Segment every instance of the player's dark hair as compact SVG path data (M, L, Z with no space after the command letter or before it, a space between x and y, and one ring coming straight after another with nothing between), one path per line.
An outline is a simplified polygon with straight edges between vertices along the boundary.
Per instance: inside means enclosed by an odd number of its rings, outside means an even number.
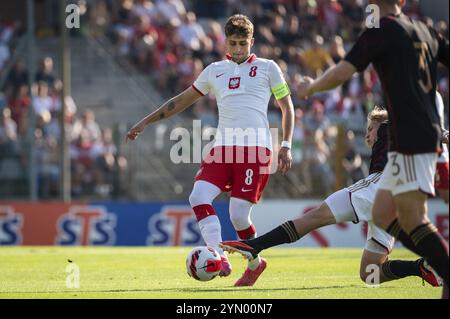
M388 121L388 114L387 110L382 107L378 106L375 106L373 110L368 114L368 120L375 121L382 123Z
M237 14L230 17L227 21L225 27L225 34L227 37L231 36L235 36L248 38L249 37L253 37L254 28L253 24L247 16L241 14Z

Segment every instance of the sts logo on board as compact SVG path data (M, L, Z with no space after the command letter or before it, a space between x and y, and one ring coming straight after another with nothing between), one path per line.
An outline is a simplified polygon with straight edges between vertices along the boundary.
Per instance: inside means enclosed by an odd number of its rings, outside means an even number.
M20 245L22 242L22 235L21 231L22 223L22 216L19 214L14 212L13 208L9 206L0 206L0 245Z
M164 246L192 246L204 244L195 216L190 206L167 206L162 208L161 211L150 218L148 226L149 230L149 235L147 239L147 245Z
M105 207L101 206L71 206L69 212L59 218L57 225L58 229L58 234L56 240L56 245L79 245L83 246L92 245L114 245L116 237L115 231L116 221L116 216L107 212Z

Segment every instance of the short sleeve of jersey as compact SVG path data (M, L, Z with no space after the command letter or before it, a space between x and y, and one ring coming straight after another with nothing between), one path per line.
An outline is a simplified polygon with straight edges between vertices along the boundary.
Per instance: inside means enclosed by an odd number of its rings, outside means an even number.
M367 28L360 36L357 41L352 48L350 52L346 55L345 60L350 63L356 68L359 73L365 70L371 62L375 61L379 55L383 52L385 45L385 40L382 35L383 28Z
M210 89L210 76L211 65L210 65L204 69L193 84L194 89L203 95L207 95L209 93Z
M268 73L269 77L270 87L272 92L277 100L279 100L287 96L291 93L289 89L288 85L285 80L282 72L279 66L274 61L270 61Z

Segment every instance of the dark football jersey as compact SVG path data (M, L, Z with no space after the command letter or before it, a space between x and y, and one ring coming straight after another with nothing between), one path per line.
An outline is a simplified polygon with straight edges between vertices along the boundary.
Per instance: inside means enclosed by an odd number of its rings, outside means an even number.
M380 19L380 28L373 28L364 30L352 49L344 59L354 65L359 72L364 71L371 62L379 76L383 89L389 114L389 150L407 154L414 154L435 152L440 148L439 139L440 135L439 118L436 107L435 99L437 72L437 65L440 61L448 67L449 51L449 42L436 32L420 22L401 14L396 16L392 15Z
M382 172L388 160L387 154L388 152L388 123L381 123L378 129L377 134L377 140L374 144L372 148L371 158L369 171L369 175L378 172Z

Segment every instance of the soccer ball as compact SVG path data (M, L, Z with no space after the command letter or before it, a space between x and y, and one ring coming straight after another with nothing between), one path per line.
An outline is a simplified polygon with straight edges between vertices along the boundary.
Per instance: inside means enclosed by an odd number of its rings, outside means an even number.
M203 246L199 246L194 248L188 255L186 261L186 266L188 275L193 278L200 281L209 281L215 278L219 274L222 265L220 256L218 252L214 249L210 247Z

